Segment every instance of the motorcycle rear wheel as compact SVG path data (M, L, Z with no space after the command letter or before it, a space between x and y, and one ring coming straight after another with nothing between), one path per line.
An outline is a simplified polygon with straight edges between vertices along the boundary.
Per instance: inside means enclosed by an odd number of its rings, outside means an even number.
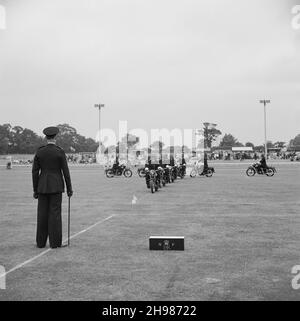
M109 169L106 171L106 175L109 179L110 178L114 177L114 173L113 170Z
M130 169L126 169L124 172L124 176L127 178L130 178L132 175L132 171Z
M206 174L205 173L206 177L212 177L213 175L213 171L211 169L207 169Z

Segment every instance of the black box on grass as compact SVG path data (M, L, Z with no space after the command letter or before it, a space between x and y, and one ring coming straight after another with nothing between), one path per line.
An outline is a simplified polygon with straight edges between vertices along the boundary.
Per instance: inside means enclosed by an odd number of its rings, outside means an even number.
M149 239L149 249L152 250L170 250L183 251L184 249L184 237L182 236L150 236Z

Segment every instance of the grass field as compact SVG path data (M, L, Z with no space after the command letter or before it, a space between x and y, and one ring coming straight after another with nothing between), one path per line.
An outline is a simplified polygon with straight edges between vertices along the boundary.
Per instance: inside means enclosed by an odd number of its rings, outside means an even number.
M274 164L278 171L273 178L257 176L250 178L245 175L247 163L225 164L219 163L215 165L216 173L212 178L186 178L169 185L152 195L146 188L144 180L134 175L131 179L121 178L106 179L99 166L75 166L70 168L74 187L74 194L71 204L72 211L71 234L81 233L72 238L70 247L53 250L37 249L35 245L36 210L37 202L32 198L31 167L15 167L10 171L0 166L0 264L8 271L41 253L42 255L6 275L6 290L0 290L0 300L300 300L300 290L293 290L291 286L292 275L291 270L294 265L300 265L300 228L299 197L300 163L284 163ZM150 235L177 235L185 237L185 252L149 251L148 239ZM67 234L67 202L65 196L63 206L64 239ZM134 194L137 198L137 204L131 203Z

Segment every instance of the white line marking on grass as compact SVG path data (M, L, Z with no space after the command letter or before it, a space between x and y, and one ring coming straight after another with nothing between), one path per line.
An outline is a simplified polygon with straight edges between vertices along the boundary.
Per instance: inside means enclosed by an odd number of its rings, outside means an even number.
M87 231L100 224L110 219L116 215L117 214L114 214L102 220L97 222L89 227L71 236L70 239L72 239L81 234ZM66 242L68 240L66 239L62 242Z
M42 256L52 250L50 249L48 249L44 251L30 259L29 259L24 262L20 264L19 264L5 273L1 275L0 274L0 278L3 277L4 277L18 269L30 263L38 258Z
M15 271L32 262L38 258L46 254L52 250L50 247L49 249L48 249L33 257L21 263L9 270L5 273L0 275L0 278L5 277L9 274ZM106 221L110 219L115 216L117 215L115 214L112 215L104 219L99 221L85 229L71 236L70 239L72 239L85 232ZM67 239L63 241L64 242L68 241L67 240Z

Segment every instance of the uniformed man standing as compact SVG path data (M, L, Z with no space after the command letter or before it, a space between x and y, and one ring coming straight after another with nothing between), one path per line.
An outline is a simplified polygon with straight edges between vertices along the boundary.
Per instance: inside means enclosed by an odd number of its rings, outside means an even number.
M60 147L55 144L55 137L60 130L56 127L48 127L43 130L47 140L47 145L40 147L35 154L32 170L33 192L34 192L33 197L38 200L37 217L37 228L36 239L37 247L42 248L46 246L48 235L49 239L50 247L53 248L61 247L62 243L62 223L61 214L62 194L64 191L64 179L67 187L67 194L70 198L73 195L70 175L65 153Z

